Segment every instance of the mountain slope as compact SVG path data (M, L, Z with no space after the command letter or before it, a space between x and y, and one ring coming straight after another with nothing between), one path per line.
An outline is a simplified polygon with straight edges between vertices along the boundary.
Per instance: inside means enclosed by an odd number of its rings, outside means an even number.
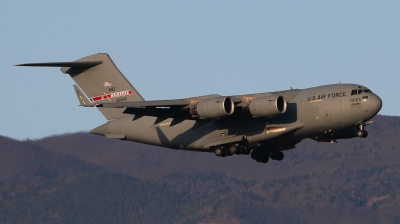
M99 170L101 169L95 165L84 162L78 159L74 156L53 152L45 149L29 141L18 141L8 138L0 136L0 179L8 179L16 176L22 179L28 179L36 177L50 178L74 176L84 172L91 172Z
M256 163L247 156L235 156L224 158L218 158L212 153L200 153L175 150L145 145L137 143L108 139L83 133L53 136L38 140L18 141L0 136L0 223L26 222L30 220L46 223L94 222L109 223L111 219L123 223L263 223L269 222L278 223L400 223L400 147L398 143L400 124L400 117L377 116L374 123L367 127L370 136L365 139L340 140L337 144L322 143L306 140L300 143L296 149L285 152L285 158L282 162L272 161L266 164Z

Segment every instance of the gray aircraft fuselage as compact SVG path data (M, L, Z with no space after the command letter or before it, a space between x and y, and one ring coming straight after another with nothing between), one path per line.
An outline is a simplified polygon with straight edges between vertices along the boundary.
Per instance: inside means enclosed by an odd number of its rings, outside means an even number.
M296 143L306 138L326 140L335 140L335 133L355 128L364 121L368 121L378 113L382 105L381 99L364 86L351 84L335 84L304 89L298 89L276 92L235 96L241 98L247 96L257 96L276 94L284 96L287 102L287 108L286 113L269 118L233 115L214 120L199 128L193 130L193 126L200 120L186 120L170 128L171 118L154 125L156 118L147 116L132 121L133 115L120 118L109 122L91 131L94 134L123 134L127 140L177 149L184 149L198 151L208 151L213 152L213 148L226 139L236 138L238 142L242 142L249 147L273 147L280 144ZM292 127L299 128L279 136L280 130L283 132ZM355 90L363 90L360 94L350 95ZM269 126L277 131L268 131ZM345 138L357 137L355 136L345 136Z

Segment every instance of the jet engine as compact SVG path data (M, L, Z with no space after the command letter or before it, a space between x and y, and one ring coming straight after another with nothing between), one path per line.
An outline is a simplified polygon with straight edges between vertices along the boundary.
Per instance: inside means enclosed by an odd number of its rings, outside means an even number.
M279 95L270 95L272 96L260 97L255 99L251 101L246 109L248 113L249 113L253 116L258 117L270 117L285 113L287 107L287 103L283 96Z
M218 98L213 98L200 101L191 111L191 114L194 115L201 117L199 118L209 119L213 119L222 117L227 116L233 114L234 110L234 104L231 98L227 97L216 97Z

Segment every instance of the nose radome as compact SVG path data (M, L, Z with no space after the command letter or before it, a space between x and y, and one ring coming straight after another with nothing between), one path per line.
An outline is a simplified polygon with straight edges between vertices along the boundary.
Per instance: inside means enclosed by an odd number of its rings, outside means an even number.
M372 98L370 102L371 106L371 108L374 112L375 115L381 110L382 106L382 101L380 97L374 94L373 95L371 98Z

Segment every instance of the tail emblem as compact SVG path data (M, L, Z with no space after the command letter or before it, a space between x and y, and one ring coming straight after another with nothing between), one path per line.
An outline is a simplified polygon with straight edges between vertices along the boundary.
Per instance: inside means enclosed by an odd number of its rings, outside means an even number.
M126 90L124 91L123 91L112 93L102 95L93 97L90 98L92 102L100 101L124 96L133 94L131 90Z

